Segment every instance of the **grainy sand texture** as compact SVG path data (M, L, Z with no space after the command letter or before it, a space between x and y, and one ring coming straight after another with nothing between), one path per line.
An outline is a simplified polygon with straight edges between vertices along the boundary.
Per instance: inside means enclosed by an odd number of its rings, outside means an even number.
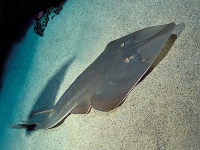
M4 79L4 85L0 95L0 149L5 150L99 150L111 149L136 150L195 150L200 149L200 6L200 0L182 0L178 1L170 0L100 0L68 0L65 4L60 14L50 21L46 29L43 38L36 35L32 26L28 31L26 36L23 41L15 46L7 64ZM153 26L170 23L175 22L181 29L181 33L178 35L176 40L172 37L165 47L158 59L158 63L153 67L151 71L130 93L122 105L108 112L102 112L92 109L90 113L86 115L71 115L65 120L63 124L56 128L48 130L43 130L27 134L25 130L10 129L10 125L14 123L19 123L27 120L28 116L32 110L51 108L69 86L83 70L91 64L105 48L108 43L123 36L143 28Z

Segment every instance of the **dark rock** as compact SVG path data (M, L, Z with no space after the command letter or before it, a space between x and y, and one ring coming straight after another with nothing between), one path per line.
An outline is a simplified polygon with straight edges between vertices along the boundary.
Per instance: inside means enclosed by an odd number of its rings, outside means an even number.
M43 11L44 14L42 18L37 19L36 22L34 29L34 30L36 33L37 34L40 36L44 36L44 31L47 25L50 18L52 19L56 16L54 15L58 15L61 11L65 2L67 1L65 0L64 1L55 6L49 8Z

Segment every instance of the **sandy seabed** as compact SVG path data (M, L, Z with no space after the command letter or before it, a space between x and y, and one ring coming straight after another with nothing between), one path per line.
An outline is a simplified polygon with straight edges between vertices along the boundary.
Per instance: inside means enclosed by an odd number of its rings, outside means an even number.
M40 37L35 34L32 25L23 41L15 46L8 62L4 80L4 86L0 94L0 116L1 120L0 127L0 149L5 150L58 150L119 149L143 150L144 149L155 150L159 149L194 150L200 149L200 34L200 0L194 0L188 1L184 0L178 1L170 0L166 1L154 0L110 0L109 2L105 0L98 1L84 0L68 0L65 4L60 14L50 21L44 33L44 37ZM121 106L109 112L102 112L92 109L90 113L86 115L70 115L61 126L50 130L42 130L27 135L25 130L19 130L11 129L10 125L27 119L30 112L38 107L43 108L49 108L58 100L63 93L82 71L93 62L104 49L109 42L140 29L147 27L174 22L178 25L183 23L185 27L170 48L166 46L167 51L160 61L146 77L133 90ZM43 105L38 105L43 102Z

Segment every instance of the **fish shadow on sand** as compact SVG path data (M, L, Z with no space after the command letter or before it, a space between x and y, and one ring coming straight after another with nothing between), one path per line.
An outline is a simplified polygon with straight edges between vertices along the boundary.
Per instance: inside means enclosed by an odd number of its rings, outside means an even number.
M52 109L55 104L55 100L61 83L62 83L63 79L64 78L69 67L73 62L75 58L76 57L73 57L58 70L56 74L52 77L50 79L46 85L43 91L40 95L35 104L30 112L30 114L33 113L40 112L40 111ZM30 116L26 122L38 122L42 120L48 116L49 115L36 115L34 116Z

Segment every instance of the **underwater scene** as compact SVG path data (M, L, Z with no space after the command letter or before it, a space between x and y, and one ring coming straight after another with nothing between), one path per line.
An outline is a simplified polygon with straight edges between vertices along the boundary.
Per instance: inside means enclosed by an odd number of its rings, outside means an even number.
M16 5L0 2L3 16L0 21L0 60L0 120L0 150L103 150L107 149L138 150L195 150L200 149L200 17L200 0L189 1L157 0L103 0L99 1L85 0L51 0L45 5L32 3L19 5L18 12L6 13L8 5ZM8 29L7 33L3 33L4 29ZM24 27L19 23L24 21ZM21 17L12 20L17 16ZM30 7L34 8L29 11Z

